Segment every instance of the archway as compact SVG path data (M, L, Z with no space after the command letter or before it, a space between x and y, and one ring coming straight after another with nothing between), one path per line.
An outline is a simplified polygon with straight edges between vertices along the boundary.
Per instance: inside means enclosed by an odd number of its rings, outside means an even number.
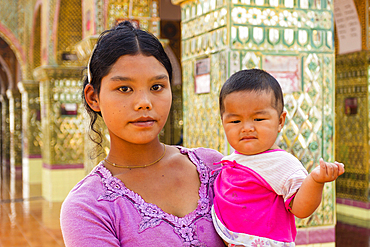
M22 76L19 62L15 53L9 44L4 39L0 38L0 83L1 117L1 133L0 131L1 139L1 163L2 171L9 170L13 175L21 174L22 163L21 132L21 99L19 91L17 87L17 82L21 80Z

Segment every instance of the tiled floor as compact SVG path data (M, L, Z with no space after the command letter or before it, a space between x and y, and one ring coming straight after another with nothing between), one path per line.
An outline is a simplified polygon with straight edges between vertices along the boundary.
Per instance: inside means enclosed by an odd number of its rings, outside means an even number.
M39 247L43 246L52 247L57 247L64 246L59 223L59 215L61 203L50 203L44 200L41 196L41 186L37 185L27 186L22 184L22 180L10 175L8 171L1 171L0 204L0 247Z

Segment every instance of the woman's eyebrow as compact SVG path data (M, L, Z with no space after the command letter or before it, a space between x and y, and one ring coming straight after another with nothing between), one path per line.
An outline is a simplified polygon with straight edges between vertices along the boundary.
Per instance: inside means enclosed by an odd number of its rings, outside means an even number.
M161 74L163 75L158 75L153 77L151 80L151 81L160 80L164 80L162 79L168 80L169 79L167 75L165 74Z
M111 77L110 80L115 81L133 81L133 79L132 78L118 75ZM153 78L149 79L152 81L161 80L167 80L169 79L167 75L165 74L161 74L163 75L158 75L153 77Z
M110 80L117 81L132 81L132 80L131 78L117 75L118 76L114 76L110 78Z

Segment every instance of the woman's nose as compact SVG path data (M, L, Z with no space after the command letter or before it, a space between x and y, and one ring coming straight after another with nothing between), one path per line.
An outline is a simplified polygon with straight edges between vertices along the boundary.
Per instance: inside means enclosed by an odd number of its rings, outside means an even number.
M142 109L151 110L152 108L152 104L151 102L150 95L148 95L148 93L141 91L139 91L137 97L136 96L135 110L144 110Z

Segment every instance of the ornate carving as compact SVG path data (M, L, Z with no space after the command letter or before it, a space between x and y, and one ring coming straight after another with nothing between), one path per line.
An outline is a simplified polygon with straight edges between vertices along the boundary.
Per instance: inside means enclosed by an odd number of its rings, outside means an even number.
M43 144L42 152L43 162L49 165L58 164L72 164L83 163L84 155L84 132L83 115L84 111L80 94L82 86L81 78L82 72L82 67L72 67L42 66L35 70L34 75L40 82L41 118L42 122ZM71 115L65 115L62 107L68 104L75 108L76 112Z
M346 172L337 181L337 193L338 197L347 198L368 202L369 200L369 154L370 149L369 144L370 137L369 133L369 99L370 95L368 90L369 86L369 60L370 56L367 51L344 55L337 55L336 66L336 98L335 103L336 123L335 142L336 159L346 164ZM346 100L350 98L357 100L357 109L355 114L348 114L346 107Z
M34 155L40 155L41 153L42 142L41 123L40 106L39 87L39 83L35 81L24 81L18 83L18 87L22 95L22 121L23 141L22 139L23 147L23 157L28 157Z

